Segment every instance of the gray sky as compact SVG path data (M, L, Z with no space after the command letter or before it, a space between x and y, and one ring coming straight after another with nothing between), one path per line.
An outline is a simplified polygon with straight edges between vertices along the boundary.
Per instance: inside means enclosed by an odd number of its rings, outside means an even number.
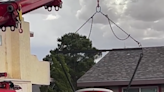
M56 48L57 44L57 39L66 33L70 32L74 32L95 12L96 2L98 0L63 0L63 7L60 11L56 12L53 8L53 12L49 12L43 8L38 9L32 12L25 15L24 16L25 20L29 22L30 22L30 31L33 31L35 36L31 39L31 53L37 55L39 60L42 60L43 57L48 54L50 50ZM163 41L161 40L164 40L164 11L163 6L164 0L100 0L100 4L103 13L108 14L109 18L115 22L116 23L137 40L140 41L143 46L160 46L164 45ZM121 41L115 38L111 31L106 18L100 14L97 14L94 18L93 30L90 38L92 41L94 46L100 49L120 48L124 48L124 46L129 47L136 47L138 46L135 42L130 39L129 39L125 41ZM88 36L89 31L90 27L90 23L89 21L78 33ZM116 34L121 38L125 38L126 36L123 32L118 29L117 27L113 26L113 28Z

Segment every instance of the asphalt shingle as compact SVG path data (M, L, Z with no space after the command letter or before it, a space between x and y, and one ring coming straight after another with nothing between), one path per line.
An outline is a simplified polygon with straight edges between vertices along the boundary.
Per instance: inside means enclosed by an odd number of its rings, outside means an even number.
M95 65L78 80L77 83L88 82L94 82L113 81L129 81L135 68L141 52L141 50L137 50L134 48L130 49L125 49L113 51L110 52L106 55ZM154 79L159 79L164 78L164 47L144 47L143 49L144 55L136 73L134 80Z

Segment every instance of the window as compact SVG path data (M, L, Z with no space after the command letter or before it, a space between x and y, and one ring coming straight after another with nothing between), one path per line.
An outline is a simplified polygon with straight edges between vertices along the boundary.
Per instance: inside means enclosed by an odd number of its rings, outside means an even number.
M141 92L157 92L157 87L153 87L151 88L141 88Z
M2 46L2 35L0 35L0 46Z
M129 92L139 92L139 88L131 88L130 87ZM127 92L127 91L126 87L124 90L123 88L123 92Z
M158 92L158 87L133 87L135 88L131 88L130 87L129 92ZM126 92L127 89L125 88L123 88L123 92Z

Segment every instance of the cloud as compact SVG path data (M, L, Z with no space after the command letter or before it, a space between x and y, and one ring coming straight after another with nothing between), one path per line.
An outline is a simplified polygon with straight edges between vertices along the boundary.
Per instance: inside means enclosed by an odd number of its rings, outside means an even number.
M57 19L61 16L57 15L50 14L46 16L48 17L44 20L52 20Z
M127 5L126 14L129 15L135 19L145 21L156 21L160 19L163 19L164 14L163 5L164 1L160 0L136 0L136 2L129 2Z
M99 11L99 7L98 10L96 7L97 3L95 0L95 2L88 0L90 1L80 0L79 0L80 2L81 9L78 10L76 14L76 17L80 19L86 20L92 16L96 11L96 9ZM115 21L117 21L118 18L121 17L121 12L118 11L117 7L113 6L113 3L110 3L115 1L113 0L102 0L101 2L100 0L101 11L106 14L108 14L109 18ZM94 23L107 24L107 23L106 19L107 20L100 12L98 15L97 13L95 17L94 18Z

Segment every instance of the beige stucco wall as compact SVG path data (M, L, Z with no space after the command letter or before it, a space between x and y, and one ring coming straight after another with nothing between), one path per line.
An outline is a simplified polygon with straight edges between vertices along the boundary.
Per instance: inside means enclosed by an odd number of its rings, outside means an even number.
M29 23L27 22L23 22L22 24L24 32L21 34L16 30L13 32L10 31L10 29L7 29L6 32L0 32L0 33L2 36L2 46L0 46L0 72L7 72L8 74L8 78L13 79L19 79L29 81L33 84L36 84L49 85L50 81L50 70L49 63L47 62L40 62L35 55L31 55L30 48L30 38Z
M18 90L15 91L17 92L32 92L32 85L30 81L26 81L18 80L13 80L13 82L15 85L19 85L22 89Z

